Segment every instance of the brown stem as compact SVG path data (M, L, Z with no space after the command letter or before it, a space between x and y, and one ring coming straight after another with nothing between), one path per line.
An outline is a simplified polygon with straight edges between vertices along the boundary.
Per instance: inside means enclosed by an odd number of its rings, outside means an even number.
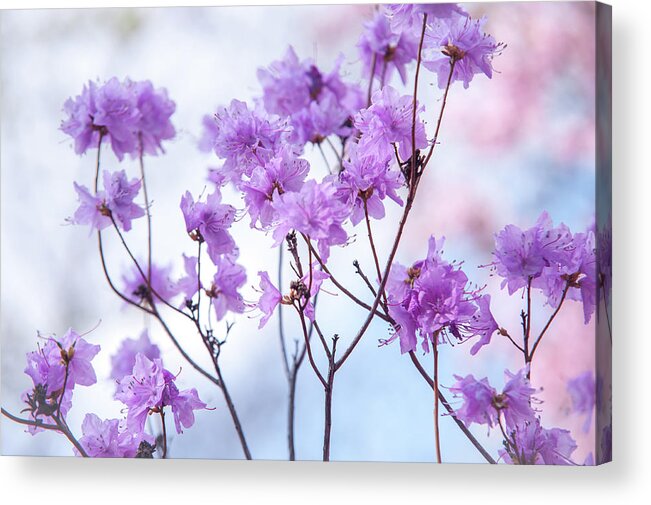
M308 337L308 333L305 321L305 318L303 310L295 305L294 305L299 315L300 320L305 342L305 346L307 351L308 359L317 377L324 387L327 388L327 384L325 380L320 372L317 367L313 357L310 343L310 339Z
M165 415L163 409L161 408L159 412L161 420L162 430L163 444L162 459L166 459L167 455L167 436L165 419Z
M532 361L534 354L540 343L544 335L559 312L566 298L566 296L571 286L569 280L563 292L558 305L552 314L542 330L539 336L534 344L529 357L529 364Z
M375 77L375 73L377 61L377 54L373 53L371 66L371 70L369 78L369 83L367 93L367 109L371 104L372 90L373 82Z
M381 276L379 261L376 248L374 242L368 211L368 207L366 198L363 198L365 218L366 223L367 227L367 231L369 242L373 257L377 275L378 283ZM386 294L384 290L382 290L382 295L384 307L388 306Z
M412 181L414 175L416 172L416 126L417 104L419 74L422 60L422 50L426 28L428 14L424 14L420 40L419 45L415 75L412 112L412 123L411 136L412 146L411 167ZM394 148L397 160L400 166L400 162L397 148L394 143Z
M34 421L17 417L7 411L3 408L1 408L1 413L6 417L19 424L35 427L46 430L59 432L65 436L77 450L82 457L89 457L85 450L62 420L58 417L53 417L56 424L48 424L35 420Z
M223 378L220 367L216 364L215 368L222 392L228 408L241 445L244 453L247 460L251 460L252 458L243 430L243 429L232 400Z
M437 463L441 463L440 433L439 428L439 384L438 361L438 334L435 333L433 343L433 360L434 364L433 375L434 409L434 425L435 443Z
M308 245L312 249L312 253L319 263L323 271L330 276L329 279L340 291L358 305L368 311L371 311L371 306L362 301L339 282L332 272L322 260L314 248L312 244ZM385 314L378 312L376 316L388 322L389 322L389 317Z
M289 388L288 417L288 425L287 434L289 458L290 461L295 461L296 458L295 453L294 432L295 412L296 382L298 370L295 363L293 371L288 379Z
M438 393L439 400L450 416L468 439L489 464L496 464L495 460L486 450L470 431L462 421L457 418L455 412L439 388ZM412 363L425 381L434 390L434 383L420 363L413 350L409 352Z
M325 387L325 398L324 407L325 411L324 422L323 461L330 461L331 430L332 426L332 400L335 371L335 360L336 346L338 339L336 335L333 340L333 346L332 351L329 356L329 362L327 384Z
M442 121L443 114L447 102L447 98L449 91L454 70L456 64L456 60L452 59L451 61L449 74L446 87L444 93L442 104L439 115L437 120L437 124L431 147L423 164L423 170L427 165L432 156L434 149L437 144L439 134Z
M278 304L278 326L281 349L285 374L289 381L291 377L284 330L284 325L282 313L283 311L283 304ZM278 289L283 294L283 274L282 276L283 268L283 247L281 246L279 250L278 277L277 279Z
M151 291L152 256L152 228L150 206L146 181L143 156L143 146L141 134L139 134L140 151L139 158L139 165L141 176L145 205L145 210L147 219L148 239L148 265L146 281L149 291Z

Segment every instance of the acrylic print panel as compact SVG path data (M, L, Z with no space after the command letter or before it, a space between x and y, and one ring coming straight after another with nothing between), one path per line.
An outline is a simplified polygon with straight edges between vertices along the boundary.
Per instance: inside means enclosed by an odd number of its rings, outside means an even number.
M334 460L593 465L611 460L610 383L610 7L589 2L511 3L16 11L2 13L2 454L105 457Z

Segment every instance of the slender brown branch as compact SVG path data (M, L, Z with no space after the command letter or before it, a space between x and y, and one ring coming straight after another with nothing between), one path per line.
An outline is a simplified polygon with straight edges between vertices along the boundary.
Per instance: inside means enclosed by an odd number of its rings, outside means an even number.
M559 312L566 298L566 296L572 284L568 281L566 286L564 289L558 305L554 311L545 325L536 341L533 346L530 353L529 358L529 362L531 362L533 358L534 354L540 343L544 335L547 331L555 318Z
M486 450L465 425L463 422L456 417L455 411L451 406L439 388L438 395L439 400L450 416L468 439L484 458L489 463L496 464L495 460ZM413 350L409 352L411 360L415 367L422 377L431 388L434 389L434 383L420 363Z
M148 265L146 281L148 289L151 291L152 260L152 224L151 219L150 204L145 176L143 146L142 137L139 133L140 154L139 152L139 165L141 176L144 197L145 205L145 209L147 220L147 226L148 234L147 238L148 250Z
M330 350L323 334L315 319L313 323L312 324L313 326L316 330L320 340L322 343L325 353L329 359L331 355Z
M446 87L444 92L442 104L439 115L437 120L437 124L435 132L432 143L429 150L428 154L424 161L423 165L423 169L427 166L432 156L434 149L437 144L443 115L445 108L454 70L456 64L456 60L452 58L450 65L450 70L448 78Z
M1 408L1 412L4 416L13 421L19 424L36 427L41 429L55 431L59 431L59 427L56 425L44 423L38 420L34 420L24 419L16 416L12 414L3 408Z
M162 459L166 459L167 455L167 435L165 419L165 415L163 409L161 408L159 412L161 421L162 428L163 446L162 455Z
M373 84L374 80L377 61L377 55L374 51L372 58L371 69L369 79L369 83L367 93L367 109L371 105L372 89Z
M371 225L368 210L367 199L363 197L363 202L364 208L365 218L367 229L367 233L372 254L376 270L378 283L380 279L382 274L381 273L379 261L378 256L373 237ZM382 290L383 307L387 307L388 305L386 294L384 290Z
M290 370L285 337L283 315L283 304L278 304L278 329L285 374L287 379L290 380ZM283 248L282 245L279 249L278 276L277 281L279 293L283 293Z
M435 445L437 463L441 463L440 433L439 428L439 383L438 360L438 333L435 333L432 345L433 345L433 360L434 364L433 375L434 409L434 423Z
M305 346L307 351L308 359L317 377L323 386L327 389L327 385L326 381L320 372L315 362L313 357L310 343L310 339L308 337L308 333L305 321L305 318L303 310L295 305L294 305L299 315L300 320L305 342Z
M319 263L324 272L329 275L329 278L336 287L345 295L358 305L368 311L371 311L371 306L361 300L357 297L338 281L332 272L322 260L314 248L312 244L308 245L312 250L313 255ZM388 315L377 312L376 316L388 322L389 322Z
M422 58L422 50L425 34L428 14L424 14L420 40L419 45L415 75L412 112L412 119L411 140L412 144L411 169L412 179L416 171L416 125L417 103L419 76ZM400 163L397 148L394 143L395 154L400 166Z
M62 420L58 417L53 417L56 424L55 425L43 423L37 420L31 420L20 418L10 413L2 407L1 412L5 417L19 424L36 427L45 430L58 432L64 435L77 450L82 457L89 457L86 451Z
M222 373L220 368L216 363L215 367L220 386L235 428L244 453L247 460L251 460L252 458L241 424L231 397L223 379Z
M323 461L330 461L331 432L332 426L332 402L334 382L335 372L335 361L336 347L338 339L336 335L333 339L333 345L332 350L329 354L328 359L329 364L328 371L327 386L325 386L325 395L324 408L325 412L324 419L324 431L323 454Z

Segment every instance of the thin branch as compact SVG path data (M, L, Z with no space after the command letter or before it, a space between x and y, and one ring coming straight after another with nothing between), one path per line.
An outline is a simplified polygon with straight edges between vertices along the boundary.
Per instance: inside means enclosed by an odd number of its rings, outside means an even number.
M489 463L496 464L495 460L486 450L465 425L462 421L457 418L455 411L451 406L439 388L438 395L439 400L457 425L468 439L484 458ZM431 388L434 389L434 383L420 363L413 350L409 354L412 362L422 377Z
M367 109L371 104L372 90L373 82L375 77L375 73L377 61L377 55L374 51L372 58L371 69L369 79L369 83L367 93Z
M439 384L438 361L438 331L434 335L433 344L433 361L434 365L433 370L433 381L434 403L434 422L435 444L437 463L441 463L440 433L439 430Z
M427 166L432 156L434 149L437 144L444 110L447 102L447 98L449 91L454 70L456 64L456 60L452 58L450 66L450 70L443 98L442 104L439 115L437 120L437 124L431 147L423 164L423 168Z
M7 411L3 408L1 408L1 413L6 417L19 424L36 427L41 429L58 432L64 435L77 450L82 457L89 457L85 450L74 436L65 423L58 417L53 417L56 424L54 425L43 423L37 420L34 421L17 417Z
M295 304L294 306L299 314L301 325L303 332L308 359L317 377L323 386L327 389L327 383L318 369L315 362L313 357L309 338L308 337L307 326L306 328L304 312L298 307Z
M338 281L332 272L322 260L313 245L309 244L310 247L314 256L319 263L324 272L329 275L329 278L338 289L344 294L349 297L352 301L366 310L371 311L371 306L361 300L357 297ZM379 312L375 315L389 323L389 317L385 314Z
M166 459L167 455L167 435L165 419L165 415L163 409L161 408L159 412L161 420L162 430L163 444L162 459Z
M285 374L289 381L291 377L286 345L283 317L282 313L283 311L283 304L278 304L278 324L279 336ZM279 292L283 294L282 282L283 284L283 248L282 245L279 249L278 272L277 284Z
M367 226L367 233L371 250L375 265L378 282L380 281L381 275L380 266L378 256L373 237L371 225L368 210L367 199L363 198L364 209L366 226ZM383 307L387 307L388 305L386 294L384 290L382 290Z
M568 281L566 287L565 287L557 307L552 314L542 330L539 336L534 344L529 357L529 361L531 362L533 358L534 354L540 343L544 335L559 312L566 298L566 296L572 284Z
M147 219L148 239L148 257L147 286L151 292L152 259L152 226L151 219L150 204L146 182L143 156L143 144L141 135L139 132L139 143L140 147L139 160L139 164L145 203L145 210Z

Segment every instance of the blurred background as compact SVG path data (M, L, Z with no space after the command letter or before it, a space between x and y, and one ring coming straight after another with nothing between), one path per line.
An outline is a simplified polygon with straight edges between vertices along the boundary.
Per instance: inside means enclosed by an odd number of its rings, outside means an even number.
M72 180L89 186L94 172L94 152L78 158L71 149L71 141L58 130L64 100L79 93L86 80L130 77L167 88L178 109L173 118L178 137L166 144L167 155L145 160L152 200L154 259L182 274L181 253L194 253L178 206L182 192L200 193L206 185L207 168L219 163L215 156L198 152L202 116L234 98L250 102L261 93L255 70L281 57L290 43L301 58L311 57L327 72L340 52L347 56L342 73L352 81L361 79L356 44L364 22L374 14L372 5L342 6L11 11L2 13L1 149L1 261L2 405L15 413L21 410L20 394L32 383L24 373L25 353L36 348L36 332L61 335L71 326L82 333L98 326L86 338L103 348L94 361L100 382L91 388L78 387L68 421L76 434L87 411L103 417L119 417L121 404L111 399L115 386L109 378L110 358L125 337L137 337L145 326L163 352L166 369L181 370L180 387L198 387L201 398L216 410L198 412L196 426L171 439L170 457L241 458L241 450L220 392L183 362L154 321L120 303L102 276L95 240L86 228L66 225L77 206ZM429 235L446 236L445 257L465 261L464 269L474 283L487 283L497 321L516 334L523 299L508 296L480 265L492 262L493 234L508 223L529 228L543 210L580 232L594 220L595 151L594 114L594 7L590 3L462 4L475 17L488 15L487 31L509 46L494 63L494 79L477 76L467 91L458 84L451 89L437 153L424 180L396 259L405 264L425 256ZM378 340L389 334L385 323L375 322L335 381L331 458L339 460L434 461L431 391L396 344L378 349ZM261 332L254 312L237 317L222 356L223 370L255 459L286 459L286 386L281 360L275 316ZM572 413L566 381L594 367L594 323L584 326L581 304L566 304L542 344L534 366L534 385L541 388L543 425L570 429L580 445L573 458L580 464L593 449L594 426L583 432L585 417ZM441 348L441 384L452 386L455 374L487 377L501 389L504 369L519 370L522 358L509 343L498 338L471 359L468 345ZM306 362L299 375L296 418L297 459L321 459L324 391ZM255 301L258 270L268 270L275 279L278 257L271 238L251 230L247 218L235 224L235 235L248 276L244 297ZM2 418L2 454L72 455L66 439L44 432L34 437ZM364 316L340 296L323 295L319 303L319 319L327 335L337 333L347 343ZM332 250L332 268L359 296L367 296L350 263L356 257L371 271L364 229L356 227L357 240L346 248ZM481 457L448 417L441 420L442 453L445 462L482 462ZM431 74L423 71L419 99L426 105L430 137L442 95ZM383 263L401 209L387 202L388 218L374 227ZM172 325L184 346L207 369L211 364L197 335L181 323ZM129 263L117 241L107 240L110 269L117 280ZM144 255L146 223L141 219L128 236L132 247ZM105 155L103 167L137 173L137 163ZM488 437L484 426L472 430L493 454L500 445L496 434ZM534 327L543 325L551 312L537 299L532 319ZM326 173L319 152L307 149L315 177ZM289 340L300 336L296 320L285 314ZM241 207L239 195L226 191L225 200ZM421 359L431 372L431 355Z

